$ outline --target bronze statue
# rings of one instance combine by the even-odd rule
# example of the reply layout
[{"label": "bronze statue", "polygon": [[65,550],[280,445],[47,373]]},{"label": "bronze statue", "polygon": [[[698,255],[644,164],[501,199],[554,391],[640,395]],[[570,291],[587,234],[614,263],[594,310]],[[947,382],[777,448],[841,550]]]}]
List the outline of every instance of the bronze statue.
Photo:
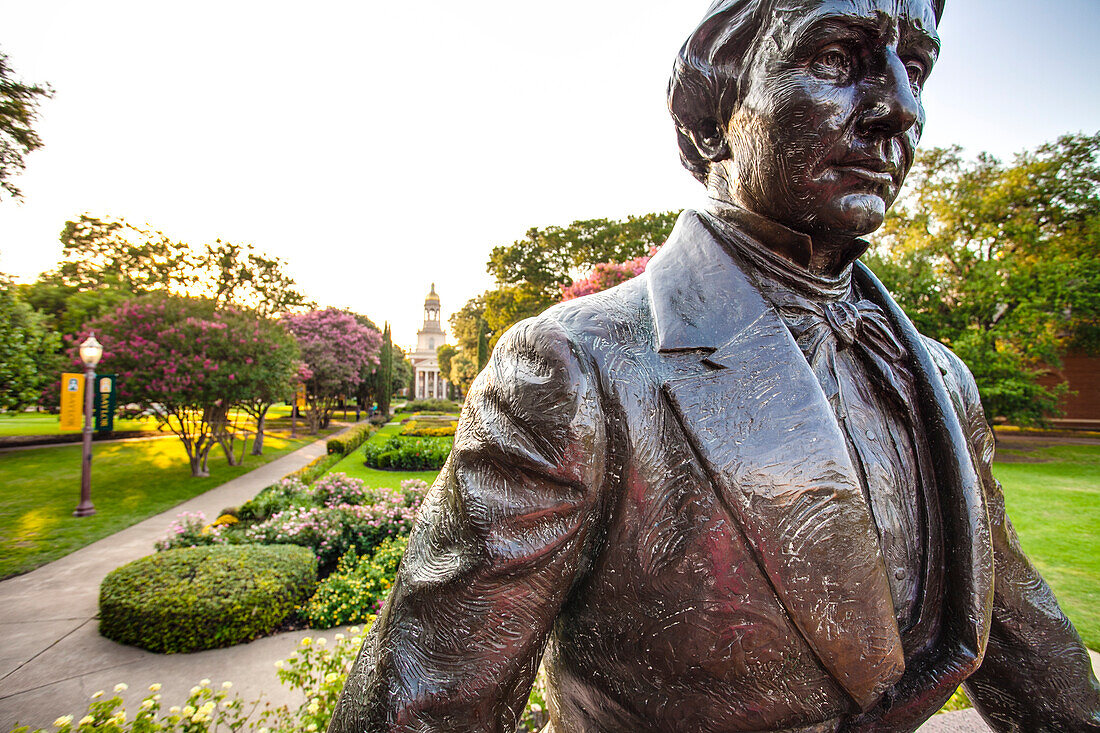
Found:
[{"label": "bronze statue", "polygon": [[508,331],[466,401],[453,453],[426,501],[392,592],[349,678],[329,731],[512,731],[541,661],[547,669],[551,732],[912,732],[962,684],[996,731],[1099,731],[1100,693],[1085,648],[1041,577],[1021,552],[990,469],[994,443],[968,369],[946,347],[922,337],[859,258],[908,172],[923,121],[921,89],[937,57],[940,0],[718,0],[681,50],[668,93],[684,163],[711,193],[711,209],[686,212],[644,275],[611,290],[558,306]]}]

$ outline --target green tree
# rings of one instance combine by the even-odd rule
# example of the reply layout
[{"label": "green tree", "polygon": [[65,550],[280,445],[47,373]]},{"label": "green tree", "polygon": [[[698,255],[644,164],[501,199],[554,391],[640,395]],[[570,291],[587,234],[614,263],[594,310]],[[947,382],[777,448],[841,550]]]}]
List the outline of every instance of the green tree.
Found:
[{"label": "green tree", "polygon": [[6,276],[0,274],[0,410],[16,410],[38,402],[45,388],[58,378],[61,369],[56,356],[61,341],[57,334],[48,328],[45,317],[20,299],[18,290]]},{"label": "green tree", "polygon": [[251,309],[264,316],[273,316],[304,306],[311,306],[306,297],[296,289],[296,282],[286,273],[287,263],[279,258],[264,256],[251,244],[238,244],[217,239],[215,243],[206,245],[194,261],[194,273],[189,279],[196,295],[207,295],[219,306],[228,304]]},{"label": "green tree", "polygon": [[379,356],[380,362],[376,372],[376,379],[378,384],[376,393],[379,413],[387,417],[390,413],[390,399],[393,393],[393,348],[390,328],[387,322],[383,329],[381,350]]},{"label": "green tree", "polygon": [[37,120],[40,101],[53,95],[49,85],[27,84],[17,80],[5,54],[0,51],[0,192],[16,199],[22,199],[22,191],[9,180],[25,169],[25,156],[42,147],[41,139],[33,127]]},{"label": "green tree", "polygon": [[477,352],[477,367],[479,372],[484,368],[488,361],[490,352],[487,336],[487,330],[483,324],[478,333]]},{"label": "green tree", "polygon": [[1100,134],[1070,135],[1016,156],[1010,165],[984,153],[972,161],[964,160],[958,147],[921,152],[911,174],[909,191],[890,213],[867,259],[921,331],[945,343],[964,359],[976,377],[989,418],[1000,417],[1023,424],[1039,422],[1055,408],[1060,391],[1042,387],[1037,380],[1071,348],[1096,352],[1100,340]]},{"label": "green tree", "polygon": [[462,350],[457,353],[452,357],[449,381],[457,387],[465,397],[468,392],[472,384],[478,373],[477,366],[473,358],[469,357],[469,352]]},{"label": "green tree", "polygon": [[601,263],[623,263],[645,255],[666,240],[678,215],[677,211],[631,216],[624,220],[597,219],[576,221],[569,225],[530,229],[524,238],[509,245],[494,247],[486,268],[496,278],[496,287],[470,302],[450,319],[457,341],[472,354],[476,352],[479,323],[471,317],[476,314],[485,324],[490,350],[506,329],[516,322],[536,315],[561,300],[563,291],[573,283],[574,278]]},{"label": "green tree", "polygon": [[448,390],[448,398],[453,399],[454,384],[450,380],[452,358],[457,353],[458,349],[452,344],[445,344],[437,348],[437,359],[439,366],[440,374],[447,380]]}]

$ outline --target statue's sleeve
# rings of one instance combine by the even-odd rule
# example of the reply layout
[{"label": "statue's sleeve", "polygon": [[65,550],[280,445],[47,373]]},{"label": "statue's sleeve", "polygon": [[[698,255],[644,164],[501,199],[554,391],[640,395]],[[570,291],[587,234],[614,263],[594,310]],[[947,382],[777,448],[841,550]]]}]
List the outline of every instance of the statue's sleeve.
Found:
[{"label": "statue's sleeve", "polygon": [[328,730],[332,732],[446,731],[450,733],[513,731],[522,712],[550,629],[573,585],[585,573],[588,543],[595,532],[597,497],[603,475],[604,426],[595,385],[587,363],[561,325],[546,316],[519,324],[503,336],[467,396],[452,454],[422,506],[394,586],[350,674]]},{"label": "statue's sleeve", "polygon": [[977,388],[971,374],[953,354],[945,374],[949,388],[959,395],[971,449],[986,495],[993,543],[995,579],[992,623],[985,657],[978,671],[964,683],[964,689],[985,720],[997,731],[1039,733],[1100,731],[1100,688],[1092,671],[1089,656],[1077,631],[1064,614],[1049,586],[1024,554],[1006,512],[1003,491],[991,470],[995,440],[983,413]]}]

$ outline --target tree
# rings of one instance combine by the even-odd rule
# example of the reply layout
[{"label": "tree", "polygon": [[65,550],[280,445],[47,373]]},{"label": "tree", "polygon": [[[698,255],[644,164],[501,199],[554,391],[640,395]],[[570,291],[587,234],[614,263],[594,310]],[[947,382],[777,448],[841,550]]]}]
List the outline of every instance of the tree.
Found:
[{"label": "tree", "polygon": [[415,374],[412,363],[407,357],[403,349],[395,344],[391,344],[392,352],[392,364],[393,368],[392,381],[392,395],[409,386],[413,379]]},{"label": "tree", "polygon": [[376,330],[360,323],[353,314],[333,308],[283,316],[284,322],[297,340],[306,369],[303,380],[306,389],[307,417],[311,433],[315,434],[328,423],[342,396],[355,393],[363,382],[370,380],[374,367],[378,364],[382,335]]},{"label": "tree", "polygon": [[485,295],[480,295],[470,299],[462,308],[450,315],[449,322],[458,347],[470,351],[476,351],[478,336],[482,328],[487,326],[484,320],[485,304]]},{"label": "tree", "polygon": [[39,401],[45,388],[57,378],[59,371],[54,358],[60,343],[59,336],[47,327],[45,317],[20,299],[18,291],[7,277],[0,273],[0,410],[17,410]]},{"label": "tree", "polygon": [[1069,135],[1019,155],[1008,165],[984,153],[971,162],[963,160],[959,147],[921,152],[910,176],[910,190],[890,213],[867,260],[921,331],[947,344],[967,363],[976,378],[989,419],[1000,417],[1023,424],[1040,421],[1055,408],[1059,391],[1045,388],[1037,382],[1046,369],[1057,366],[1068,348],[1096,352],[1100,341],[1100,134]]},{"label": "tree", "polygon": [[22,191],[9,180],[12,176],[17,175],[25,169],[25,156],[42,147],[42,141],[33,127],[37,120],[40,101],[53,95],[49,85],[27,84],[16,80],[6,54],[0,53],[0,192],[6,192],[11,198],[22,199]]},{"label": "tree", "polygon": [[268,257],[258,252],[252,244],[236,244],[218,239],[214,244],[207,244],[195,261],[195,275],[191,278],[193,285],[199,288],[198,294],[208,294],[217,305],[233,305],[251,309],[264,316],[273,316],[308,304],[306,296],[296,290],[296,283],[286,272],[287,263],[276,257]]},{"label": "tree", "polygon": [[597,219],[576,221],[566,227],[552,226],[545,229],[531,228],[522,240],[515,241],[512,245],[494,247],[486,268],[496,279],[496,287],[467,304],[472,313],[461,311],[452,316],[452,327],[460,344],[472,352],[476,351],[476,331],[470,315],[476,311],[487,327],[488,344],[491,349],[505,330],[518,321],[537,315],[561,299],[563,290],[571,286],[576,275],[602,263],[622,263],[645,255],[665,241],[678,217],[677,211],[631,216],[624,220]]},{"label": "tree", "polygon": [[[283,323],[255,315],[255,333],[241,345],[240,351],[250,369],[242,370],[241,391],[237,404],[256,421],[256,435],[253,441],[252,455],[262,455],[267,412],[273,404],[287,400],[294,393],[301,361],[297,341],[291,336]],[[226,454],[232,457],[232,450],[230,445]]]},{"label": "tree", "polygon": [[390,413],[390,398],[393,392],[393,350],[390,327],[387,322],[383,330],[380,354],[380,362],[375,375],[378,383],[377,392],[377,401],[379,413],[387,417]]},{"label": "tree", "polygon": [[[287,355],[288,340],[263,324],[253,313],[215,310],[212,301],[157,295],[131,300],[87,325],[105,346],[101,364],[118,374],[119,401],[137,403],[149,409],[159,422],[179,437],[188,455],[192,476],[209,476],[207,460],[212,446],[224,441],[231,407],[253,399],[265,379],[285,380],[287,375],[272,373],[275,368],[265,360],[271,354]],[[70,340],[74,363],[78,363],[77,346],[86,336],[87,332]],[[279,358],[284,367],[294,362]]]},{"label": "tree", "polygon": [[476,356],[476,361],[478,373],[484,368],[488,361],[490,352],[488,344],[486,327],[483,323],[479,329]]},{"label": "tree", "polygon": [[445,344],[437,348],[437,361],[439,365],[440,374],[447,380],[448,388],[448,398],[453,399],[454,384],[450,381],[452,357],[459,351],[453,344]]},{"label": "tree", "polygon": [[478,373],[477,365],[464,349],[455,354],[451,361],[451,372],[448,380],[457,387],[465,395],[469,390]]},{"label": "tree", "polygon": [[647,254],[622,263],[610,262],[600,263],[594,266],[589,274],[583,278],[575,281],[570,285],[562,288],[562,301],[568,300],[605,290],[622,283],[644,272],[649,261],[657,250],[656,246]]}]

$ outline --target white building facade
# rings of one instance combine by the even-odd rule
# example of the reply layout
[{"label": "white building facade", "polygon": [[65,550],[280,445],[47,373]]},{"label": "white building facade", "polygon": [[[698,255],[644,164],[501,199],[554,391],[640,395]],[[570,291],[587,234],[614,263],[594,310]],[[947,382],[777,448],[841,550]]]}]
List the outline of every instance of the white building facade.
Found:
[{"label": "white building facade", "polygon": [[440,372],[437,355],[437,349],[446,343],[446,336],[440,324],[440,300],[432,284],[431,290],[425,300],[423,327],[418,331],[416,349],[409,357],[415,372],[415,399],[447,398],[447,381]]}]

